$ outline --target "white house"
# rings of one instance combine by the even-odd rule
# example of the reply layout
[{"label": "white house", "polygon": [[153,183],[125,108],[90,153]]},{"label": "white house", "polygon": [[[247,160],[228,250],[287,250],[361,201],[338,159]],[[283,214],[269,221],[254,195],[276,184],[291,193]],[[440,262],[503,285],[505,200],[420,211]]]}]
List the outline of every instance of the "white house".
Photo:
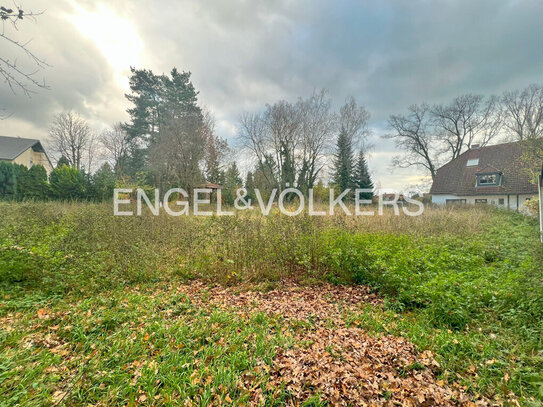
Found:
[{"label": "white house", "polygon": [[473,204],[491,204],[517,210],[528,200],[538,196],[538,186],[530,175],[530,164],[524,161],[524,145],[520,142],[509,143],[482,147],[475,146],[439,169],[436,174],[430,193],[432,197],[432,202],[441,205],[458,203]]}]

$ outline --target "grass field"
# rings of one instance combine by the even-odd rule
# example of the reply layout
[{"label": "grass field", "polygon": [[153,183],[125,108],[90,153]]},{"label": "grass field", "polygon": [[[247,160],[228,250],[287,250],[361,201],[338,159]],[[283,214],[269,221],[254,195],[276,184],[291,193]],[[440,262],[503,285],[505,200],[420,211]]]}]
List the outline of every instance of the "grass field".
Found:
[{"label": "grass field", "polygon": [[427,209],[421,217],[393,216],[357,217],[259,216],[242,212],[230,217],[172,217],[166,216],[112,217],[112,204],[0,203],[0,405],[358,405],[361,399],[373,404],[440,405],[504,404],[540,405],[543,400],[543,257],[536,221],[515,213],[487,208]]}]

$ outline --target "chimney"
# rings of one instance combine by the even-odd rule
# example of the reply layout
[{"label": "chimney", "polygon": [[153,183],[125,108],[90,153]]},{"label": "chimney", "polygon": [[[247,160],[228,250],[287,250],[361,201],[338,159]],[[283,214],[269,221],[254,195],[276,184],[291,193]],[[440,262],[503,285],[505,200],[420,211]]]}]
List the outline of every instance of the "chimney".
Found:
[{"label": "chimney", "polygon": [[480,144],[472,144],[470,148],[471,149],[476,149],[480,148]]}]

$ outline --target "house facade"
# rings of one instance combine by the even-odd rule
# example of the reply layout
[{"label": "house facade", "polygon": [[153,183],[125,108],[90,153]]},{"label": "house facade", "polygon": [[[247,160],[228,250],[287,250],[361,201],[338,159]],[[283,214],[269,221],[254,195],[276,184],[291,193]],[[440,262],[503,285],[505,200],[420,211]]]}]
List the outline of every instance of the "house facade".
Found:
[{"label": "house facade", "polygon": [[42,165],[48,174],[54,169],[40,141],[35,139],[30,139],[15,137],[10,137],[0,136],[0,160],[7,161],[17,164],[21,164],[29,168],[35,165]]},{"label": "house facade", "polygon": [[530,165],[523,160],[525,148],[521,142],[516,142],[482,147],[474,146],[454,160],[440,168],[437,172],[430,191],[432,202],[439,205],[456,204],[491,204],[502,207],[517,210],[521,209],[526,201],[538,197],[538,187],[537,182],[533,180],[530,174]]}]

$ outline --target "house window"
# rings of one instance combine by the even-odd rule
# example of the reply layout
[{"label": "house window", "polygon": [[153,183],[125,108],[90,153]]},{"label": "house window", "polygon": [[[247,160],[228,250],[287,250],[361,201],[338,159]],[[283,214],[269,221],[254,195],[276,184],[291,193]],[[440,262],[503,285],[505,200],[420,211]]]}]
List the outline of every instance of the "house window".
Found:
[{"label": "house window", "polygon": [[500,206],[501,205],[504,205],[505,203],[505,202],[504,198],[499,198],[498,202]]},{"label": "house window", "polygon": [[467,165],[468,167],[477,166],[479,163],[479,159],[477,158],[475,159],[471,159],[467,161]]},{"label": "house window", "polygon": [[464,204],[466,203],[466,199],[446,199],[446,205]]},{"label": "house window", "polygon": [[492,174],[486,174],[478,175],[477,178],[477,186],[496,186],[500,185],[501,177],[499,173],[494,173]]},{"label": "house window", "polygon": [[487,199],[475,199],[475,204],[487,204]]}]

